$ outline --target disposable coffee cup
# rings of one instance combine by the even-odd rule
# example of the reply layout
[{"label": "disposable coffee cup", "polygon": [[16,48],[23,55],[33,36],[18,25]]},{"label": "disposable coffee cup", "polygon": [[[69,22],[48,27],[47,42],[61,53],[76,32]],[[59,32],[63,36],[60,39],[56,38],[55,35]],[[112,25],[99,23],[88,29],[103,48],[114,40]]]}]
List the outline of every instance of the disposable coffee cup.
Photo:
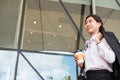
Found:
[{"label": "disposable coffee cup", "polygon": [[84,62],[84,56],[82,52],[78,52],[76,53],[75,54],[75,55],[78,59],[77,63],[80,64]]}]

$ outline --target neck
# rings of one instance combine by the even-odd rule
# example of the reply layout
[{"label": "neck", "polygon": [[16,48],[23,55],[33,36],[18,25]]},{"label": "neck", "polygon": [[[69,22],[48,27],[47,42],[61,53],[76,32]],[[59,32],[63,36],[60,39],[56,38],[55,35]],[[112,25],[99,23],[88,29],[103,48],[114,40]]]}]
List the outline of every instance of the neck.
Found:
[{"label": "neck", "polygon": [[89,34],[92,36],[93,36],[97,34],[98,33],[100,32],[97,31]]}]

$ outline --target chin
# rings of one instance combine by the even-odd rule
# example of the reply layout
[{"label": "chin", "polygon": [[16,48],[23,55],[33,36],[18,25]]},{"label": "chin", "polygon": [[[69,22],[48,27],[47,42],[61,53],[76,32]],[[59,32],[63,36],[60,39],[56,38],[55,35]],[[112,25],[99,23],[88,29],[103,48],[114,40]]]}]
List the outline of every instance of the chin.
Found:
[{"label": "chin", "polygon": [[91,31],[86,31],[90,34],[93,34],[93,32]]},{"label": "chin", "polygon": [[93,33],[93,31],[89,30],[86,31],[89,33]]}]

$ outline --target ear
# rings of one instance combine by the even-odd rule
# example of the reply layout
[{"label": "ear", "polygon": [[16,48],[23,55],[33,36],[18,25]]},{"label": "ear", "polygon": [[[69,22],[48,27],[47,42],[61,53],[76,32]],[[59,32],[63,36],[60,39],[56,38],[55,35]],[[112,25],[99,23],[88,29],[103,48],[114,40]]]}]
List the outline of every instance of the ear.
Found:
[{"label": "ear", "polygon": [[98,26],[100,27],[102,25],[101,22],[98,22]]}]

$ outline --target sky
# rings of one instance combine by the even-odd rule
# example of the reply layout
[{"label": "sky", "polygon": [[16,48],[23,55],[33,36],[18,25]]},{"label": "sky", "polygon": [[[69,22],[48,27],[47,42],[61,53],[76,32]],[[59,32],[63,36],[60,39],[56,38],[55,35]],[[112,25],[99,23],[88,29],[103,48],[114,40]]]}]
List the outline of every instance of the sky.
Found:
[{"label": "sky", "polygon": [[[24,53],[24,54],[26,57],[35,68],[45,80],[49,80],[48,78],[52,77],[53,79],[54,80],[65,80],[65,76],[69,75],[71,76],[71,80],[76,80],[76,66],[74,61],[73,56],[68,56],[58,55],[54,55],[40,54],[30,53],[28,54]],[[0,71],[0,80],[13,80],[14,69],[16,57],[16,52],[11,52],[12,53],[13,53],[11,56],[10,52],[4,52],[2,52],[4,51],[0,52],[0,64],[2,64],[2,66],[0,66],[0,69],[3,71]],[[17,80],[40,80],[40,78],[31,67],[23,57],[23,56],[20,55],[18,71]]]}]

